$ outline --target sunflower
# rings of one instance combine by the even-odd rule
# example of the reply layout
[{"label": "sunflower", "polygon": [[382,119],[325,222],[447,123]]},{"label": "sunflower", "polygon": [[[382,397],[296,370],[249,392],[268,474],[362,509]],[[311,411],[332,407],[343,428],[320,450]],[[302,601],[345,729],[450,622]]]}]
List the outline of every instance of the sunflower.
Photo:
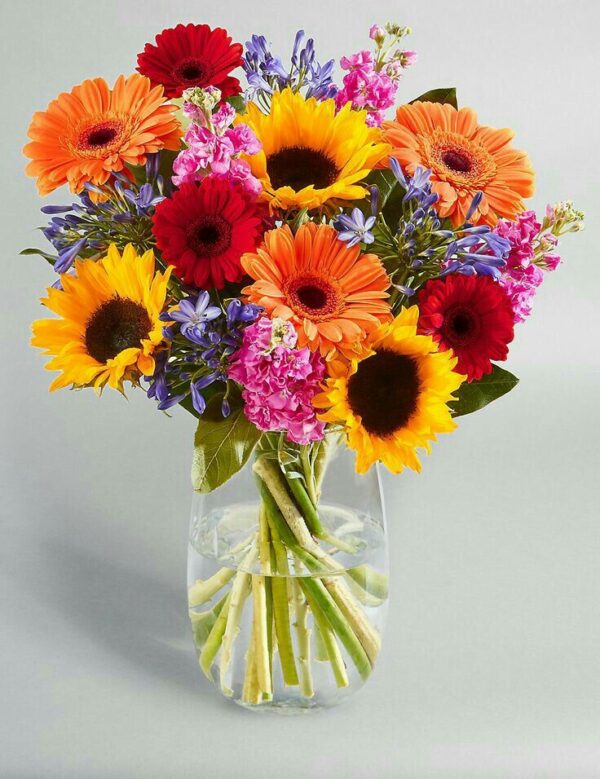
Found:
[{"label": "sunflower", "polygon": [[514,337],[514,313],[509,296],[498,283],[488,276],[468,276],[453,274],[441,279],[430,280],[419,290],[418,299],[420,312],[418,331],[432,336],[441,350],[452,349],[458,360],[457,370],[467,375],[468,381],[477,380],[492,371],[493,366],[491,360],[506,360],[508,353],[508,345]]},{"label": "sunflower", "polygon": [[223,28],[211,28],[207,24],[197,25],[190,23],[163,30],[155,39],[156,45],[148,43],[138,57],[138,71],[151,79],[153,84],[163,84],[167,97],[180,97],[185,88],[215,86],[221,91],[223,98],[239,94],[241,90],[239,80],[228,75],[231,71],[241,65],[243,48],[240,43],[232,43],[232,39]]},{"label": "sunflower", "polygon": [[514,135],[511,129],[497,129],[478,125],[476,113],[470,108],[455,109],[452,105],[418,101],[412,104],[400,106],[397,110],[396,119],[383,124],[385,138],[393,147],[392,154],[408,174],[413,175],[418,166],[431,169],[432,190],[440,196],[436,207],[442,217],[449,217],[455,227],[463,223],[475,194],[481,190],[483,196],[478,208],[469,220],[474,223],[483,222],[494,226],[499,216],[514,219],[525,207],[522,198],[530,197],[534,191],[534,171],[526,153],[513,148],[510,143]]},{"label": "sunflower", "polygon": [[165,149],[176,150],[180,148],[181,127],[173,114],[177,107],[166,104],[162,86],[152,88],[148,79],[138,74],[127,77],[119,76],[112,90],[102,78],[87,80],[51,102],[46,111],[35,113],[27,134],[33,140],[24,147],[24,154],[32,160],[25,171],[36,178],[39,194],[46,195],[68,182],[72,192],[79,193],[87,181],[98,186],[104,184],[114,172],[123,170],[126,165],[143,165],[147,155]]},{"label": "sunflower", "polygon": [[317,209],[330,202],[355,200],[363,197],[366,189],[358,184],[389,152],[389,146],[383,143],[380,130],[366,125],[366,111],[353,111],[348,103],[336,114],[334,99],[318,101],[314,98],[306,98],[288,88],[273,95],[269,114],[264,115],[255,103],[249,103],[247,112],[238,121],[248,124],[262,144],[262,150],[257,154],[247,158],[253,173],[263,184],[262,197],[270,202],[272,208],[289,209]]},{"label": "sunflower", "polygon": [[38,320],[33,325],[32,345],[42,348],[54,358],[45,366],[49,370],[63,371],[50,386],[50,391],[69,386],[102,388],[106,384],[121,391],[125,380],[136,382],[140,375],[152,376],[155,366],[154,354],[162,339],[163,323],[158,319],[165,304],[170,269],[165,273],[155,273],[155,262],[152,250],[139,257],[132,245],[125,247],[122,257],[115,246],[111,245],[106,256],[99,261],[79,260],[75,262],[75,277],[64,273],[61,277],[62,290],[51,288],[42,303],[62,318]]},{"label": "sunflower", "polygon": [[339,239],[334,227],[308,222],[300,227],[295,235],[285,226],[266,232],[262,246],[254,253],[246,253],[241,260],[243,268],[256,281],[242,290],[249,301],[262,306],[270,317],[278,317],[291,322],[298,333],[298,342],[301,347],[308,346],[328,359],[340,354],[350,358],[364,353],[363,343],[367,335],[391,317],[388,295],[389,279],[378,257],[371,254],[361,254],[359,246],[350,247]]},{"label": "sunflower", "polygon": [[222,290],[226,282],[239,282],[243,274],[239,260],[244,252],[254,251],[261,241],[266,210],[264,205],[258,204],[240,187],[232,185],[225,179],[207,177],[200,185],[193,183],[185,184],[170,197],[164,200],[157,206],[153,219],[153,232],[164,259],[174,266],[175,272],[185,283],[202,289],[215,287]]},{"label": "sunflower", "polygon": [[450,351],[439,352],[431,336],[417,335],[418,307],[404,309],[392,322],[381,326],[369,339],[370,353],[364,360],[337,361],[332,367],[325,391],[314,398],[313,405],[326,411],[318,416],[324,421],[344,424],[348,445],[357,452],[357,471],[364,474],[375,461],[381,461],[394,473],[399,473],[407,466],[419,472],[421,465],[415,449],[422,446],[428,454],[437,433],[450,432],[456,427],[447,405],[465,377],[453,371],[457,361]]}]

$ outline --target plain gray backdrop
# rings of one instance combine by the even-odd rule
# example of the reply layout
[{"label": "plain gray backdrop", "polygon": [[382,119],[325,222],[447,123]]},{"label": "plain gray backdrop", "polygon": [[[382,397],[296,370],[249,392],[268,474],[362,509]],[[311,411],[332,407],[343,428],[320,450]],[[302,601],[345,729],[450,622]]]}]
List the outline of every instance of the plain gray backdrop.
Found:
[{"label": "plain gray backdrop", "polygon": [[[212,777],[417,777],[518,777],[600,778],[600,523],[598,514],[599,284],[598,30],[600,5],[594,0],[371,2],[112,2],[13,2],[1,0],[2,256],[0,556],[0,776],[13,778]],[[538,174],[534,207],[569,197],[588,213],[588,230],[563,240],[564,265],[541,287],[532,319],[519,327],[508,365],[522,380],[515,391],[482,413],[463,419],[457,432],[437,443],[421,474],[386,479],[393,575],[389,623],[379,667],[367,687],[345,707],[309,717],[254,716],[225,702],[200,677],[187,625],[185,580],[193,420],[180,409],[167,419],[138,392],[128,402],[109,392],[99,401],[92,392],[48,394],[42,356],[28,347],[30,321],[44,314],[37,301],[53,277],[43,259],[17,256],[21,247],[44,244],[35,227],[43,223],[33,180],[24,177],[21,150],[31,114],[85,78],[132,72],[137,52],[163,28],[190,21],[224,26],[242,43],[253,33],[265,33],[282,54],[289,51],[297,27],[314,34],[322,60],[365,47],[370,23],[388,20],[411,25],[419,62],[406,76],[398,97],[404,102],[433,87],[457,85],[460,103],[477,108],[482,123],[516,128],[518,146],[528,150]],[[48,202],[69,201],[63,190]]]}]

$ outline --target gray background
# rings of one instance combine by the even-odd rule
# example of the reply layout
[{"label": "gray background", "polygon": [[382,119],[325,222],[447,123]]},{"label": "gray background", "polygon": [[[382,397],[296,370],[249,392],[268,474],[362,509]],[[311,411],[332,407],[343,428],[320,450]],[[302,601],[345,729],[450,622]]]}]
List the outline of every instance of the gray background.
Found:
[{"label": "gray background", "polygon": [[[2,266],[0,633],[0,775],[4,777],[359,777],[600,777],[600,524],[598,520],[598,208],[598,3],[466,0],[410,3],[285,2],[1,2]],[[523,379],[516,391],[482,413],[465,419],[456,433],[440,441],[421,475],[386,478],[393,572],[389,626],[379,667],[365,690],[345,707],[313,717],[293,718],[256,717],[225,703],[200,678],[188,633],[184,587],[192,422],[183,410],[166,419],[138,392],[127,402],[108,392],[100,402],[91,392],[48,394],[42,356],[28,347],[29,322],[42,314],[37,301],[52,275],[41,259],[17,256],[19,249],[43,241],[31,228],[42,223],[33,180],[25,179],[20,151],[31,112],[85,78],[103,74],[109,81],[134,67],[136,53],[162,28],[191,20],[226,26],[238,41],[262,31],[285,53],[300,25],[315,35],[322,59],[362,48],[370,23],[389,19],[412,25],[420,61],[407,76],[399,96],[408,100],[429,88],[457,84],[461,103],[476,107],[484,124],[516,127],[518,145],[529,150],[539,178],[535,207],[570,196],[589,214],[587,231],[563,241],[564,264],[541,288],[532,320],[521,326],[507,366]],[[65,202],[62,191],[49,202]]]}]

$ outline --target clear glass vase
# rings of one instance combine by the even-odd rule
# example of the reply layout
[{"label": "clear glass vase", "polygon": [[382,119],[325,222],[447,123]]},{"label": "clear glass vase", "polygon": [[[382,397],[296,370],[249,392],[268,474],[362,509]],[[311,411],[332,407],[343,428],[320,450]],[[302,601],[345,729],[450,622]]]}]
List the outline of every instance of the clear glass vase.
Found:
[{"label": "clear glass vase", "polygon": [[285,444],[279,436],[264,436],[250,461],[234,477],[212,493],[193,496],[188,559],[188,588],[189,612],[201,669],[226,697],[252,710],[308,711],[339,704],[360,688],[371,674],[379,652],[387,609],[388,553],[383,500],[379,474],[375,467],[361,477],[354,472],[354,455],[334,440],[302,447]]}]

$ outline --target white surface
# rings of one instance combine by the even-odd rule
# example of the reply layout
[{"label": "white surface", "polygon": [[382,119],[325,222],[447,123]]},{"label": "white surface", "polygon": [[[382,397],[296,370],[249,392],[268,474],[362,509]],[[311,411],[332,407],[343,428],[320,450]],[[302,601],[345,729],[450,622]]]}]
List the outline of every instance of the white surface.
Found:
[{"label": "white surface", "polygon": [[[598,208],[598,5],[594,2],[503,2],[351,3],[310,3],[70,2],[2,3],[2,184],[3,198],[0,602],[1,606],[0,776],[77,778],[158,777],[425,777],[561,777],[577,779],[600,776],[600,526],[598,516]],[[588,212],[588,231],[563,241],[566,264],[543,284],[532,320],[521,327],[508,367],[523,379],[516,391],[482,413],[465,419],[456,433],[439,442],[422,475],[387,479],[393,573],[390,621],[379,668],[365,690],[344,708],[308,718],[257,717],[224,703],[200,678],[188,633],[184,586],[192,423],[183,410],[167,420],[139,394],[128,403],[107,393],[100,402],[90,393],[48,395],[42,357],[28,348],[28,326],[41,312],[36,301],[52,276],[41,259],[17,256],[18,249],[42,241],[31,228],[42,223],[33,181],[24,178],[20,150],[31,113],[82,79],[102,74],[109,80],[133,68],[137,51],[164,27],[191,20],[226,25],[238,41],[262,31],[285,53],[298,26],[315,35],[322,59],[362,48],[370,22],[389,19],[412,25],[420,62],[407,77],[400,98],[409,99],[432,87],[457,84],[461,103],[477,107],[482,122],[517,128],[517,143],[530,151],[539,176],[535,205],[571,196]]]}]

